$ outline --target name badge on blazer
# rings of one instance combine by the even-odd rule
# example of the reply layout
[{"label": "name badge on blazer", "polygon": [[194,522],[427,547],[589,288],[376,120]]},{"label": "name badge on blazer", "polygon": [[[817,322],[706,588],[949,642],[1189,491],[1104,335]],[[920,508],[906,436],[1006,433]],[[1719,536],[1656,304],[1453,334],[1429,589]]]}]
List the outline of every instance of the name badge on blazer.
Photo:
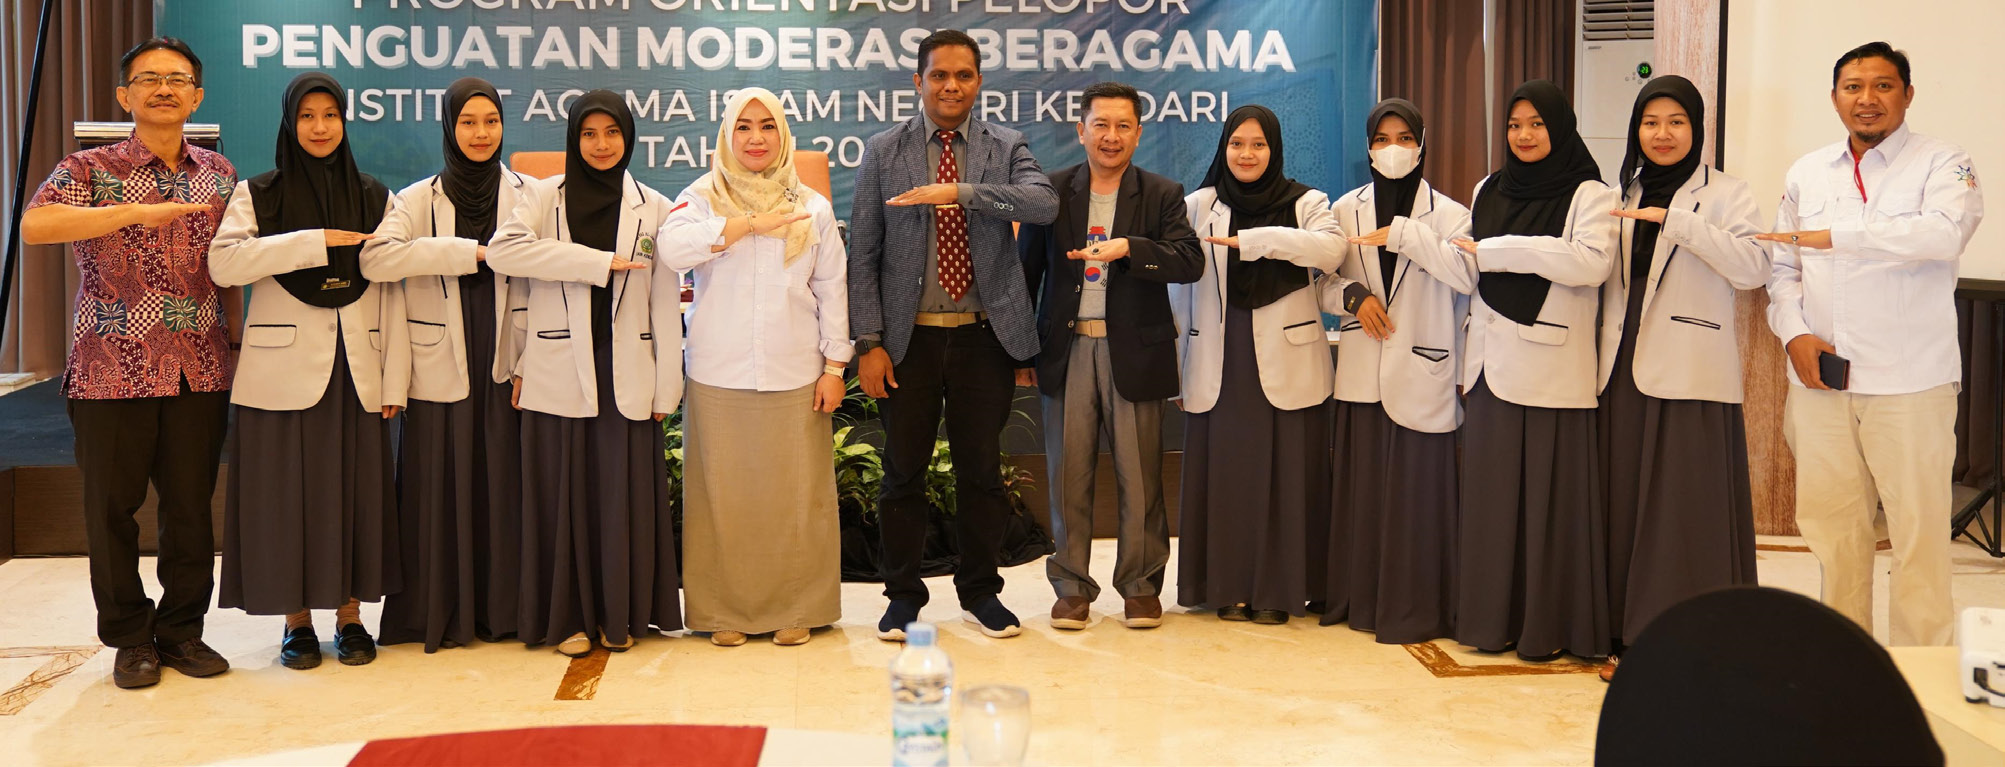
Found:
[{"label": "name badge on blazer", "polygon": [[655,241],[653,237],[644,234],[638,237],[636,248],[636,256],[637,260],[650,260],[654,257],[655,251]]}]

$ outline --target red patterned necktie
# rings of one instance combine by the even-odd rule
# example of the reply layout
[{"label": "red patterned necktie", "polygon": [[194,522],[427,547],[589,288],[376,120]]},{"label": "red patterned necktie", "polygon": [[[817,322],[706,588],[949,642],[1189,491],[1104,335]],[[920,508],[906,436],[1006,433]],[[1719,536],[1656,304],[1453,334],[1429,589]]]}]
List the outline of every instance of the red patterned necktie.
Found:
[{"label": "red patterned necktie", "polygon": [[[961,300],[968,290],[971,279],[971,270],[964,210],[957,205],[935,206],[939,283],[955,301]],[[943,146],[942,152],[936,175],[936,183],[955,184],[959,182],[958,168],[952,145],[954,131],[942,130],[936,134]]]}]

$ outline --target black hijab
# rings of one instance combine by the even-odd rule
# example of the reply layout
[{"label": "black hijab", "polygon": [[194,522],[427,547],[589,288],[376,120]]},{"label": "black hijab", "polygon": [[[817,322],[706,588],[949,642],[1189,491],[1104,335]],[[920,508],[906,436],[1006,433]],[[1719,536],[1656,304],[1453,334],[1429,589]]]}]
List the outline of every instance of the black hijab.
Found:
[{"label": "black hijab", "polygon": [[[633,157],[635,119],[623,98],[609,90],[592,90],[571,103],[567,128],[563,203],[570,241],[603,251],[617,251],[618,229],[625,172]],[[585,117],[597,113],[604,113],[613,117],[622,135],[624,151],[618,162],[607,170],[594,169],[582,155],[580,137]]]},{"label": "black hijab", "polygon": [[[1299,227],[1295,204],[1310,188],[1285,176],[1282,136],[1277,116],[1265,106],[1247,105],[1234,110],[1226,120],[1213,161],[1199,187],[1214,187],[1219,200],[1233,210],[1225,236],[1235,236],[1240,230],[1268,226]],[[1265,306],[1309,284],[1308,269],[1282,260],[1242,261],[1237,248],[1228,251],[1226,289],[1229,303],[1246,311]],[[1251,183],[1241,183],[1231,173],[1227,158],[1231,135],[1246,121],[1257,121],[1269,145],[1270,159],[1262,176]]]},{"label": "black hijab", "polygon": [[[1501,235],[1563,236],[1575,191],[1582,182],[1600,179],[1600,171],[1577,129],[1576,117],[1562,90],[1547,80],[1531,80],[1518,87],[1508,105],[1512,108],[1520,101],[1529,101],[1545,124],[1551,149],[1546,157],[1536,162],[1524,162],[1507,148],[1504,168],[1491,176],[1472,205],[1472,237],[1478,240]],[[1534,325],[1551,286],[1550,280],[1532,273],[1482,272],[1477,289],[1487,305],[1505,317],[1522,325]]]},{"label": "black hijab", "polygon": [[[565,221],[572,242],[602,251],[617,252],[625,172],[633,157],[635,120],[624,99],[609,90],[592,90],[571,103],[567,128],[563,206]],[[585,118],[595,112],[611,115],[621,133],[624,150],[614,167],[603,170],[594,169],[583,157],[580,138]],[[592,335],[596,349],[610,349],[612,317],[610,281],[606,287],[594,286],[591,291]]]},{"label": "black hijab", "polygon": [[477,162],[467,157],[457,142],[456,127],[461,113],[473,98],[485,97],[498,111],[502,105],[498,90],[488,81],[475,77],[467,77],[454,81],[446,90],[447,118],[443,120],[445,169],[439,176],[441,186],[456,210],[455,236],[486,244],[496,228],[498,187],[501,180],[501,146],[498,141],[494,153],[487,161]]},{"label": "black hijab", "polygon": [[[384,214],[389,189],[356,168],[346,130],[334,151],[324,158],[313,157],[300,143],[295,120],[305,96],[322,91],[344,105],[346,92],[334,78],[322,72],[306,72],[293,79],[285,91],[275,151],[275,168],[248,183],[261,236],[316,229],[333,229],[361,233],[373,233]],[[338,308],[357,301],[368,288],[359,268],[360,245],[327,248],[328,265],[276,275],[277,282],[299,301],[318,307]]]},{"label": "black hijab", "polygon": [[[1704,107],[1701,95],[1693,83],[1681,76],[1669,75],[1652,79],[1640,91],[1634,105],[1627,135],[1627,147],[1619,179],[1624,185],[1641,184],[1638,208],[1667,207],[1676,193],[1700,167],[1704,135]],[[1682,159],[1672,165],[1661,165],[1649,159],[1642,149],[1639,135],[1641,119],[1648,103],[1659,98],[1670,98],[1676,101],[1687,114],[1692,134],[1692,146]],[[1634,223],[1631,250],[1631,276],[1647,279],[1662,224],[1639,220]]]},{"label": "black hijab", "polygon": [[[1390,226],[1395,217],[1411,215],[1421,183],[1426,153],[1424,124],[1416,105],[1404,99],[1393,98],[1382,101],[1372,109],[1367,119],[1367,147],[1383,118],[1389,115],[1397,115],[1407,123],[1420,145],[1420,154],[1413,169],[1402,178],[1393,179],[1383,176],[1374,166],[1369,169],[1373,180],[1375,213],[1378,227]],[[1380,247],[1381,279],[1390,281],[1396,268],[1398,252],[1386,247]]]}]

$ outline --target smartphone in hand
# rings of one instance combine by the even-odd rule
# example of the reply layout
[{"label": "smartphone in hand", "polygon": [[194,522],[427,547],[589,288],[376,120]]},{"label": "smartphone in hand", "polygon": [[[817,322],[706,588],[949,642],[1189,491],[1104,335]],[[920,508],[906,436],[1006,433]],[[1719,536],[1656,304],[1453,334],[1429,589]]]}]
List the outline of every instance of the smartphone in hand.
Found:
[{"label": "smartphone in hand", "polygon": [[1848,388],[1850,361],[1829,352],[1820,352],[1818,361],[1819,377],[1824,385],[1835,390],[1844,390]]}]

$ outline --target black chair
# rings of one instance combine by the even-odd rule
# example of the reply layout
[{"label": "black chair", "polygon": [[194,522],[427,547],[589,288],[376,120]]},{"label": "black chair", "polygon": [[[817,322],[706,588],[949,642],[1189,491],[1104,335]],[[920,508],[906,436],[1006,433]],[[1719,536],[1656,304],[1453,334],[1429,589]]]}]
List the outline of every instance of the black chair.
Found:
[{"label": "black chair", "polygon": [[1597,734],[1596,764],[1616,765],[1942,765],[1945,760],[1917,700],[1887,652],[1856,624],[1812,599],[1774,588],[1744,587],[1712,592],[1678,604],[1650,623],[1625,655],[1604,701]]}]

